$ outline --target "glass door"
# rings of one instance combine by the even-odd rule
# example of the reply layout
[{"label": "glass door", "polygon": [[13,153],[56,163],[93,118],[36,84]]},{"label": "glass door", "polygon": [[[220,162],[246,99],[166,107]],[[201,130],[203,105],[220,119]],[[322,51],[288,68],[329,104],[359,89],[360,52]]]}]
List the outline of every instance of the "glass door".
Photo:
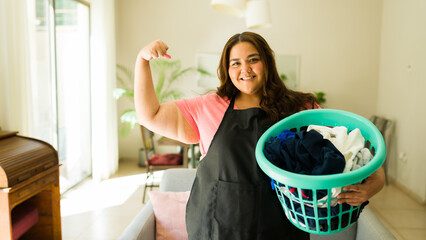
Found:
[{"label": "glass door", "polygon": [[30,56],[31,66],[31,78],[29,78],[31,100],[29,103],[31,110],[29,114],[31,124],[33,125],[32,129],[31,136],[49,143],[56,149],[58,149],[57,128],[57,111],[55,68],[54,61],[55,57],[54,44],[54,19],[52,3],[47,0],[35,0],[28,1],[29,31]]},{"label": "glass door", "polygon": [[61,164],[60,173],[61,192],[65,191],[87,177],[91,175],[91,114],[90,87],[90,27],[89,6],[84,4],[80,1],[66,0],[55,0],[55,16],[56,64],[57,107],[58,137],[58,149],[59,159]]}]

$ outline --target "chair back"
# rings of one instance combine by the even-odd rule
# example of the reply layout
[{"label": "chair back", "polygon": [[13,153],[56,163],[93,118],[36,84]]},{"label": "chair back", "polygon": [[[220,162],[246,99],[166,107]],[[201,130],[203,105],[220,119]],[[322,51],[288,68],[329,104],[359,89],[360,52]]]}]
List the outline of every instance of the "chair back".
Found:
[{"label": "chair back", "polygon": [[[382,135],[384,139],[386,147],[387,152],[387,156],[389,156],[390,150],[390,146],[393,133],[394,129],[394,121],[391,120],[380,116],[374,115],[370,117],[370,121],[376,126]],[[384,161],[383,167],[385,172],[386,178],[386,184],[388,183],[387,178],[388,164],[386,160]],[[385,158],[388,159],[388,157]]]},{"label": "chair back", "polygon": [[392,120],[382,117],[374,115],[370,118],[370,121],[376,126],[383,136],[386,145],[387,151],[389,151],[390,143],[391,138],[393,134],[393,130],[394,123]]}]

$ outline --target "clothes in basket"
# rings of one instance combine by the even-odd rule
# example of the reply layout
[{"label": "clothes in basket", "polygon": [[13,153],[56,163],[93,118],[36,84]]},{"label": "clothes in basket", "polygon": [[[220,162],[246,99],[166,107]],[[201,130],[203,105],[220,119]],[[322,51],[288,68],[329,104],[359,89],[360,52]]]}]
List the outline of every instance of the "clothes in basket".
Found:
[{"label": "clothes in basket", "polygon": [[291,134],[285,134],[290,137],[283,140],[282,138],[272,138],[265,145],[264,151],[265,157],[275,165],[287,171],[303,174],[312,175],[321,175],[337,173],[341,173],[345,166],[345,161],[344,157],[336,147],[328,140],[323,138],[321,134],[315,131],[302,131],[295,133],[293,138]]},{"label": "clothes in basket", "polygon": [[[364,139],[358,128],[352,131],[347,134],[347,128],[343,127],[337,127],[331,128],[323,126],[311,125],[304,131],[294,133],[289,130],[285,130],[275,138],[271,137],[269,142],[265,143],[264,151],[265,157],[275,165],[287,171],[303,174],[314,175],[319,175],[340,173],[354,170],[366,164],[372,157],[368,148],[364,148]],[[317,190],[316,195],[318,202],[317,215],[319,218],[319,225],[320,229],[328,229],[327,214],[327,190]],[[333,188],[331,196],[330,210],[331,216],[337,216],[340,211],[348,211],[351,207],[347,204],[337,205],[337,195],[341,192],[341,188]],[[288,192],[285,186],[281,185],[278,191],[283,191],[286,205],[291,210],[290,201],[288,197],[290,193],[298,200],[298,191],[290,186],[288,186]],[[359,214],[368,201],[362,204],[359,211],[351,214],[351,219],[349,222],[349,213],[343,215],[341,221],[341,226],[344,226],[357,220]],[[294,216],[294,212],[290,212],[292,219],[297,218],[300,224],[306,224],[299,201],[293,201],[294,210],[302,215]],[[307,216],[315,217],[314,210],[313,205],[305,203],[303,206]],[[312,190],[306,189],[300,189],[304,200],[312,201]],[[331,218],[330,224],[333,231],[339,227],[339,217]],[[307,218],[309,228],[316,229],[315,218]]]},{"label": "clothes in basket", "polygon": [[307,131],[314,130],[318,132],[322,135],[324,139],[328,139],[343,155],[345,158],[346,163],[345,168],[342,172],[348,172],[356,169],[366,164],[372,157],[370,152],[368,149],[364,148],[365,144],[365,139],[362,135],[359,129],[356,128],[348,133],[348,129],[343,126],[331,127],[315,125],[309,125]]}]

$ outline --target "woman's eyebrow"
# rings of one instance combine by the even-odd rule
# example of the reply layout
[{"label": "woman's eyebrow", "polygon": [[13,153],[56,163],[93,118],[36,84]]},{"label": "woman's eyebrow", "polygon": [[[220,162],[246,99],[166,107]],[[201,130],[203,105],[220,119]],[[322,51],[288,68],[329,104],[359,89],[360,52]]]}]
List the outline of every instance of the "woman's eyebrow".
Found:
[{"label": "woman's eyebrow", "polygon": [[[260,56],[260,54],[258,53],[253,53],[255,54],[251,54],[246,57],[249,58],[256,56]],[[238,61],[241,59],[237,58],[233,58],[235,59],[230,59],[230,62],[234,61]]]},{"label": "woman's eyebrow", "polygon": [[250,58],[256,56],[260,56],[260,54],[258,53],[253,53],[255,54],[251,54],[246,58]]}]

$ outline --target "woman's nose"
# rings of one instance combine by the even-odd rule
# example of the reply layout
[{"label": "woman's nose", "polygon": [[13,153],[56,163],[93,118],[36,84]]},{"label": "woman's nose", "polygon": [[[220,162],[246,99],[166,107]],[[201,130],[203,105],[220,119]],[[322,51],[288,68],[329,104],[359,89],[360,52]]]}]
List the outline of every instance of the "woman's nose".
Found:
[{"label": "woman's nose", "polygon": [[245,73],[250,73],[252,69],[251,68],[249,64],[242,64],[242,72]]}]

